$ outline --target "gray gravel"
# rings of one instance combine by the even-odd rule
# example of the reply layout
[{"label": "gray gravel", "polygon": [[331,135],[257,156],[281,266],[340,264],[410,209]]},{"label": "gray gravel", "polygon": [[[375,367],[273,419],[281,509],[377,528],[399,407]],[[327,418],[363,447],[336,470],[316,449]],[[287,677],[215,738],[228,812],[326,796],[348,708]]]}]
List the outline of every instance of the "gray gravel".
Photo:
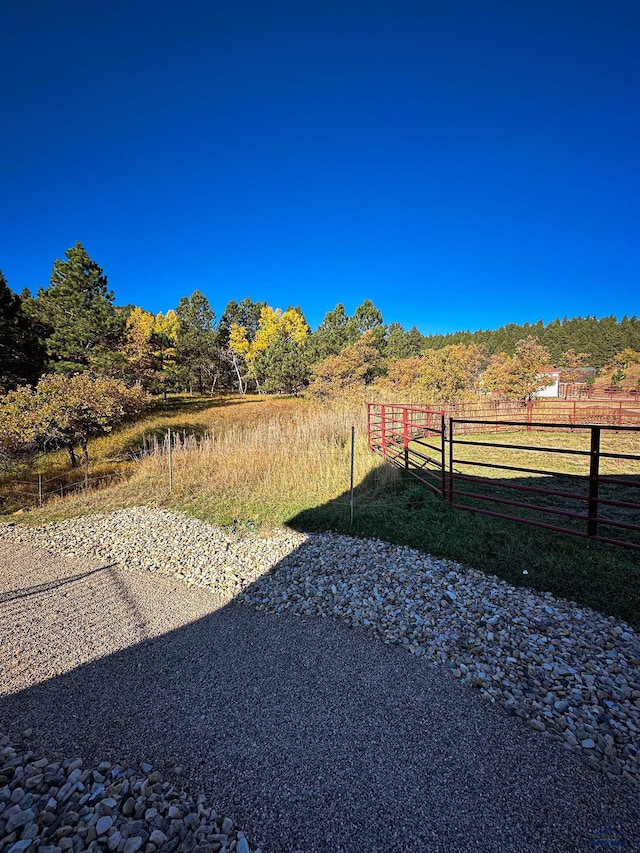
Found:
[{"label": "gray gravel", "polygon": [[153,853],[157,851],[196,850],[202,853],[224,853],[228,850],[249,853],[248,843],[242,832],[237,830],[230,818],[219,815],[207,804],[203,794],[194,800],[182,789],[164,780],[163,775],[144,762],[137,771],[119,763],[103,762],[94,767],[85,767],[81,757],[52,760],[38,756],[24,746],[16,748],[5,734],[0,740],[0,844],[11,853],[62,853],[66,851],[107,850],[117,853]]},{"label": "gray gravel", "polygon": [[[571,745],[548,716],[531,705],[531,692],[504,698],[505,678],[526,666],[531,683],[543,676],[549,642],[540,660],[506,653],[515,636],[506,615],[518,602],[516,595],[489,578],[493,597],[480,587],[483,577],[401,548],[338,537],[307,537],[282,531],[273,537],[234,537],[192,520],[158,510],[141,510],[73,521],[38,530],[4,527],[0,533],[0,666],[3,673],[0,724],[14,739],[30,727],[30,747],[50,757],[80,755],[85,762],[148,762],[174,784],[181,779],[246,831],[249,846],[267,851],[412,850],[585,850],[604,845],[640,849],[640,805],[633,767],[633,730],[610,725],[624,718],[634,723],[637,636],[629,628],[585,611],[567,625],[573,644],[561,645],[563,666],[577,665],[558,687],[573,690],[571,675],[579,676],[586,690],[562,711],[585,727],[581,708],[610,709],[599,695],[607,669],[616,667],[617,717],[608,716],[621,776],[609,779],[603,772],[604,751],[589,769],[587,758],[598,746]],[[520,604],[532,611],[520,633],[546,637],[571,608],[548,598],[534,596]],[[594,620],[598,641],[607,636],[601,659],[592,648],[592,669],[585,671],[582,623]],[[493,670],[477,670],[483,647],[493,648]],[[418,612],[415,602],[432,592]],[[236,600],[241,589],[252,604]],[[468,630],[460,643],[464,613]]]}]

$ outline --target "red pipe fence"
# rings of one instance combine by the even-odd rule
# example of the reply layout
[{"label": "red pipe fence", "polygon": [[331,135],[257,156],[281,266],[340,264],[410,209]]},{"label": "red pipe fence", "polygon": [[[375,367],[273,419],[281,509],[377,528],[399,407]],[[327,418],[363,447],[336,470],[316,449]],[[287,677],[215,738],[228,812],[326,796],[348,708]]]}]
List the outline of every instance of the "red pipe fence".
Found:
[{"label": "red pipe fence", "polygon": [[454,507],[625,547],[640,549],[640,425],[618,424],[619,411],[606,413],[607,423],[564,422],[530,418],[531,407],[522,407],[519,419],[510,419],[495,410],[489,418],[470,417],[429,407],[367,403],[368,447],[430,488],[432,492]]}]

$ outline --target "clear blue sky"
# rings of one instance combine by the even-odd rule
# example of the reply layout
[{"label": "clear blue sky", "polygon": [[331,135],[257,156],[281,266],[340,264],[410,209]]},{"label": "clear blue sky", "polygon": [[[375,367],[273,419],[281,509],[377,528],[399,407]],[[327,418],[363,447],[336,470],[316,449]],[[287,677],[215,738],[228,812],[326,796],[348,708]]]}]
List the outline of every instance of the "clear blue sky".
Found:
[{"label": "clear blue sky", "polygon": [[52,262],[78,240],[105,270],[118,304],[134,303],[154,312],[174,307],[181,296],[202,289],[219,316],[229,300],[249,296],[277,307],[300,304],[313,328],[340,301],[350,313],[365,297],[373,300],[386,318],[428,334],[566,316],[640,314],[640,3],[636,0],[426,0],[414,2],[187,0],[22,0],[1,3],[0,102],[0,266],[14,291],[48,285]]}]

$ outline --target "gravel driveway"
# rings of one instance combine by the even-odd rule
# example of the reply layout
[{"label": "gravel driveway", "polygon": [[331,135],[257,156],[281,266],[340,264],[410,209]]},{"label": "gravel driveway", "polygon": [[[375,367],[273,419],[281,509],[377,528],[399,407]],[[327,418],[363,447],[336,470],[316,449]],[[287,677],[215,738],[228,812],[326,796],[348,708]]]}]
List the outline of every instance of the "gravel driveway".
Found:
[{"label": "gravel driveway", "polygon": [[193,792],[202,790],[217,808],[234,817],[254,848],[265,851],[566,851],[608,848],[640,849],[640,799],[636,786],[591,770],[559,745],[484,700],[444,668],[377,641],[368,634],[332,620],[267,614],[239,602],[224,603],[213,594],[169,577],[72,558],[61,559],[31,547],[0,541],[0,728],[17,733],[31,727],[32,747],[48,755],[79,754],[87,761],[111,759],[150,763],[165,773],[181,764]]}]

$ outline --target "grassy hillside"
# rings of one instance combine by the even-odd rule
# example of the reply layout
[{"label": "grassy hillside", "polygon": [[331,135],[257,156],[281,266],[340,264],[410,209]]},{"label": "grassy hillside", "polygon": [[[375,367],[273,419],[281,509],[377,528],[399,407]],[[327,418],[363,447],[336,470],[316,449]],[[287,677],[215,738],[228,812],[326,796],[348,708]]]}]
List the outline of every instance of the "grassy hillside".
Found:
[{"label": "grassy hillside", "polygon": [[[95,470],[121,470],[126,478],[103,489],[48,502],[42,509],[32,509],[5,518],[33,525],[72,516],[146,503],[173,508],[213,523],[241,531],[287,524],[300,530],[332,530],[409,545],[498,575],[511,583],[550,592],[622,618],[640,627],[640,563],[638,553],[453,509],[367,450],[363,407],[323,408],[309,401],[276,397],[182,398],[158,405],[143,419],[90,444]],[[174,434],[173,489],[169,492],[168,457],[159,453],[134,461],[114,462],[165,436],[170,427]],[[351,527],[349,504],[350,442],[352,424],[356,430],[355,455],[355,520]],[[39,459],[40,472],[65,474],[66,459],[61,453]],[[16,488],[5,479],[4,491]]]}]

